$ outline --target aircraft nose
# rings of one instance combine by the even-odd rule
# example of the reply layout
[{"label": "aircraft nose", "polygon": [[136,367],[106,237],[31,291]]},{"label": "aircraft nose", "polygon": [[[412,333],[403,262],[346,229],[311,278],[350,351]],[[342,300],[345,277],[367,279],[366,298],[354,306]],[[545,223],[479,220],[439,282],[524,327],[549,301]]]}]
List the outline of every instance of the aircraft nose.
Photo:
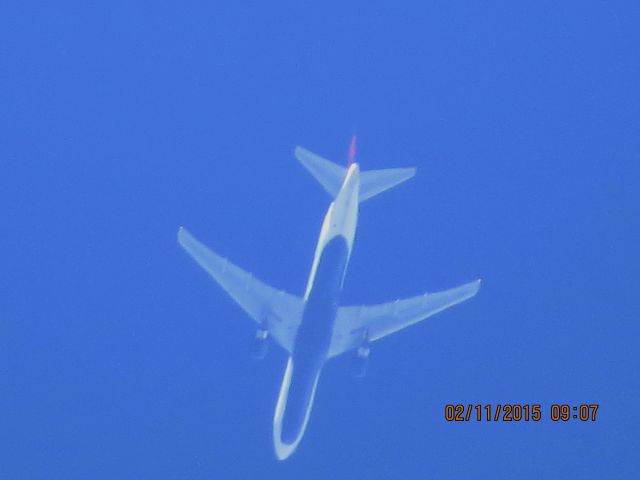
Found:
[{"label": "aircraft nose", "polygon": [[275,450],[275,454],[278,460],[282,461],[287,459],[293,453],[297,446],[297,444],[288,444],[278,439],[274,444]]}]

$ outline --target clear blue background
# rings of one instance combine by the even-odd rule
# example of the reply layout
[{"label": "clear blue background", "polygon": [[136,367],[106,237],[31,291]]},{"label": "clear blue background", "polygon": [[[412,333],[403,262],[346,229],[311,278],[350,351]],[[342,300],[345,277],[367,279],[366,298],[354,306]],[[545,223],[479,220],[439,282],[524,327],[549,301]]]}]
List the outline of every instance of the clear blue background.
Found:
[{"label": "clear blue background", "polygon": [[[0,6],[0,479],[417,478],[632,478],[638,472],[639,431],[638,328],[640,132],[640,7],[636,1],[503,2],[209,2],[6,2]],[[323,374],[310,424],[299,450],[287,463],[277,463],[271,447],[271,422],[285,358],[278,350],[260,364],[247,356],[254,325],[178,247],[176,229],[183,224],[213,248],[278,287],[302,294],[328,197],[291,155],[296,143],[343,163],[351,132],[358,132],[362,169],[417,165],[419,174],[408,183],[364,204],[344,297],[345,303],[376,302],[442,289],[482,276],[483,288],[475,299],[374,345],[369,375],[363,382],[350,379],[348,357],[330,363]],[[445,423],[444,404],[455,403],[542,403],[546,419],[540,423]],[[551,403],[600,403],[596,423],[548,421]]]}]

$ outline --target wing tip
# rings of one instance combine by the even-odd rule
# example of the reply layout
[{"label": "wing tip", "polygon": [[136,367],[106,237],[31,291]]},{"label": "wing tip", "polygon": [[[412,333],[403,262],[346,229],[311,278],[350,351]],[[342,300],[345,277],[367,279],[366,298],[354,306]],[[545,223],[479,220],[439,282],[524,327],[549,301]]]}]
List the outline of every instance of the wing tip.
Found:
[{"label": "wing tip", "polygon": [[311,152],[305,148],[301,146],[297,145],[294,149],[294,155],[297,160],[302,163],[304,163],[306,159],[305,160],[305,155],[309,154]]},{"label": "wing tip", "polygon": [[475,296],[479,290],[482,284],[483,280],[482,278],[477,278],[475,281],[471,282],[471,287],[472,285],[473,291],[472,296]]},{"label": "wing tip", "polygon": [[184,242],[189,239],[191,235],[187,229],[183,226],[178,227],[177,236],[177,240],[180,245],[184,245]]}]

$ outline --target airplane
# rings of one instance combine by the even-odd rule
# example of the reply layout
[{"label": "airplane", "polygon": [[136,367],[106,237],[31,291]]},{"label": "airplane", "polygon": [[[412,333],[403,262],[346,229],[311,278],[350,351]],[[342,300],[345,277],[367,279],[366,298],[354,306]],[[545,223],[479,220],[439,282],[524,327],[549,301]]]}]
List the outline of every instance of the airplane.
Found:
[{"label": "airplane", "polygon": [[269,336],[289,355],[275,409],[273,421],[273,441],[276,458],[284,461],[296,450],[306,429],[321,372],[326,361],[347,352],[354,352],[355,376],[364,376],[370,352],[370,343],[407,327],[474,296],[480,288],[480,279],[448,290],[370,306],[340,306],[341,293],[355,235],[360,203],[413,177],[416,168],[402,168],[362,171],[355,159],[355,135],[350,143],[347,167],[340,166],[301,147],[296,147],[295,156],[333,198],[323,221],[304,296],[300,297],[272,287],[209,249],[181,226],[178,232],[178,242],[186,251],[258,325],[255,338],[257,358],[265,357]]}]

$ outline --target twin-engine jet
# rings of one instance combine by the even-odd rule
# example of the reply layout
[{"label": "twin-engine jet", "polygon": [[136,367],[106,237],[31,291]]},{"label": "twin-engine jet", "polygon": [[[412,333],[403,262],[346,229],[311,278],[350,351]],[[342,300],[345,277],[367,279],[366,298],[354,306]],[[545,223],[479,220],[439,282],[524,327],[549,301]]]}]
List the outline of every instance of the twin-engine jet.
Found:
[{"label": "twin-engine jet", "polygon": [[288,458],[296,449],[305,431],[322,369],[327,360],[347,352],[354,352],[356,375],[361,376],[365,373],[371,343],[474,296],[481,285],[478,280],[448,290],[371,306],[340,306],[340,297],[356,231],[359,204],[364,201],[411,178],[415,173],[415,168],[401,168],[361,171],[355,160],[355,136],[350,144],[348,167],[342,167],[300,147],[295,148],[295,156],[333,198],[323,222],[304,296],[300,297],[272,287],[210,250],[183,228],[178,229],[178,242],[257,324],[256,343],[258,356],[264,356],[268,339],[272,338],[289,355],[275,410],[273,422],[273,439],[276,457],[281,460]]}]

